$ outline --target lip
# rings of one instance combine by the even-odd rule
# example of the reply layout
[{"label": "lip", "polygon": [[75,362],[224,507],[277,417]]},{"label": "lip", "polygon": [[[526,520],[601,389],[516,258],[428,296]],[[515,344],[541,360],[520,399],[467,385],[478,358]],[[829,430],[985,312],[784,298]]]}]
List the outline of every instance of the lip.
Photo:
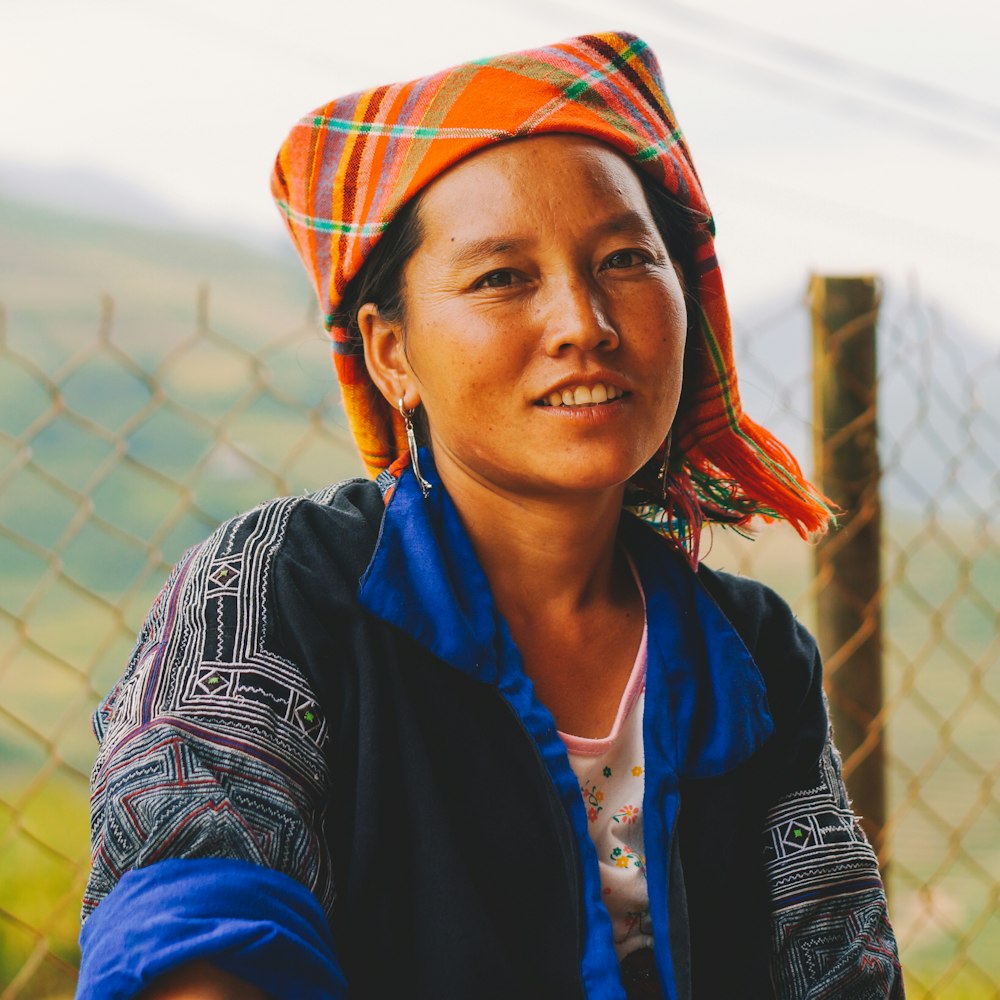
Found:
[{"label": "lip", "polygon": [[[591,371],[586,373],[571,374],[552,384],[541,393],[536,396],[534,405],[542,406],[544,401],[554,392],[560,392],[571,387],[584,386],[588,388],[601,384],[615,388],[619,394],[619,399],[632,394],[632,386],[619,375],[604,371]],[[564,407],[564,409],[574,409],[574,407]]]}]

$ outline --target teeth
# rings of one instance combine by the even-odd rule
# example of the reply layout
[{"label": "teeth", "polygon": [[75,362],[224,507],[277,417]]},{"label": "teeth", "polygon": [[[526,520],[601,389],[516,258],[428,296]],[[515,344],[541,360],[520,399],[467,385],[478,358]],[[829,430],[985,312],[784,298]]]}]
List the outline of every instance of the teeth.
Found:
[{"label": "teeth", "polygon": [[548,406],[580,406],[595,405],[611,401],[623,395],[622,391],[613,386],[598,383],[591,387],[585,386],[578,386],[560,391],[554,391],[547,396],[544,401]]}]

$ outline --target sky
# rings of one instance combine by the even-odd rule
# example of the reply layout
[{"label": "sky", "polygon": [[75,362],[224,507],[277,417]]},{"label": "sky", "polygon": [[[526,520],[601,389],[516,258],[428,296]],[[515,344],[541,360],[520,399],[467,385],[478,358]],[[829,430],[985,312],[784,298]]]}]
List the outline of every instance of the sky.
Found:
[{"label": "sky", "polygon": [[1000,5],[968,0],[921,6],[899,0],[847,0],[822,6],[787,0],[699,0],[691,5],[664,0],[504,0],[503,5],[467,0],[282,0],[161,0],[156,4],[122,0],[0,0],[0,166],[13,164],[45,186],[54,170],[86,169],[112,178],[112,197],[138,203],[146,195],[165,206],[173,221],[265,240],[280,240],[282,227],[268,193],[268,175],[278,145],[297,117],[333,97],[380,83],[411,78],[474,57],[551,42],[577,33],[614,28],[635,31],[652,44],[717,220],[719,255],[736,315],[771,300],[804,291],[809,271],[881,274],[892,287],[915,286],[922,297],[955,315],[981,338],[1000,344],[994,309],[1000,263]]}]

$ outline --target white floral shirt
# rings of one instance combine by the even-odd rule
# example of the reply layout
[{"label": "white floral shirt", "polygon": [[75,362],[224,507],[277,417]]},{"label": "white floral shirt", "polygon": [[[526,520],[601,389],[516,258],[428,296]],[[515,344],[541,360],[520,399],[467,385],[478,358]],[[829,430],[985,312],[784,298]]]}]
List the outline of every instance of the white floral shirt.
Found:
[{"label": "white floral shirt", "polygon": [[577,777],[588,815],[588,828],[599,858],[603,897],[612,921],[615,948],[620,960],[633,951],[653,945],[643,842],[642,802],[644,787],[644,765],[642,732],[646,663],[646,630],[644,626],[642,641],[611,732],[605,739],[591,739],[560,733],[567,747],[570,764]]}]

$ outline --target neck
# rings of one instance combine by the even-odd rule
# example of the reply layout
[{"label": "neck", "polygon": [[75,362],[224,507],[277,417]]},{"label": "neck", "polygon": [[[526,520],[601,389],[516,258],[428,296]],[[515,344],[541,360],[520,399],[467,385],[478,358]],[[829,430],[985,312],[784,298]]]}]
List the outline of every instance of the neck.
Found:
[{"label": "neck", "polygon": [[461,517],[490,585],[499,608],[511,624],[551,619],[553,614],[574,615],[597,603],[627,601],[634,587],[625,561],[616,557],[616,544],[625,487],[571,495],[523,497],[506,494],[440,462],[438,472]]}]

